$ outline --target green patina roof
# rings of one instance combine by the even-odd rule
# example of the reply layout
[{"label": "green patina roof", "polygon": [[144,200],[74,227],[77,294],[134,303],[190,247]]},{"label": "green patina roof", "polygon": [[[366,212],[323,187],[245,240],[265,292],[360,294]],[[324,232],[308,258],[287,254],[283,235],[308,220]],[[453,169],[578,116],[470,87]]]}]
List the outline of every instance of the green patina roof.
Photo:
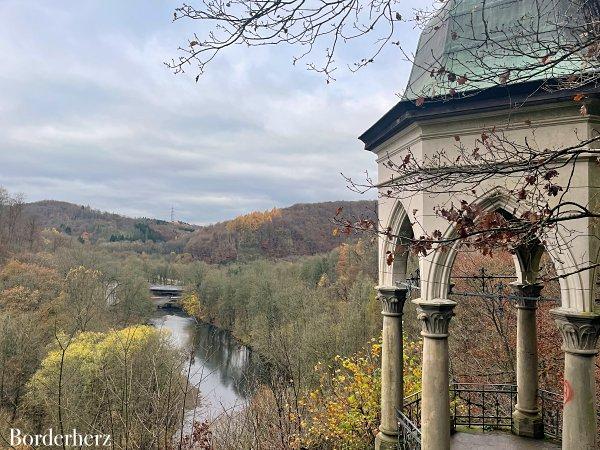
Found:
[{"label": "green patina roof", "polygon": [[422,31],[408,84],[403,99],[415,100],[419,97],[429,98],[457,93],[484,88],[506,81],[510,83],[546,78],[552,78],[570,73],[577,67],[581,67],[581,60],[576,61],[572,58],[559,64],[541,64],[542,59],[573,38],[574,32],[583,22],[585,0],[578,4],[573,0],[448,0]]}]

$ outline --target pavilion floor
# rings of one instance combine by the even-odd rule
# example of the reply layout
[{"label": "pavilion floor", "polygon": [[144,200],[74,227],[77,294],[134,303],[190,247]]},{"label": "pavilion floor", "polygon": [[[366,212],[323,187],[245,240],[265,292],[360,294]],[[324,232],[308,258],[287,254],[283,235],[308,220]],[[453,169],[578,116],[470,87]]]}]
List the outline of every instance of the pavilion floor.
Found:
[{"label": "pavilion floor", "polygon": [[560,449],[561,445],[557,443],[544,440],[538,440],[520,437],[504,432],[497,431],[483,432],[477,430],[469,431],[462,430],[453,435],[451,439],[451,450],[477,450],[481,449],[520,450],[529,450]]}]

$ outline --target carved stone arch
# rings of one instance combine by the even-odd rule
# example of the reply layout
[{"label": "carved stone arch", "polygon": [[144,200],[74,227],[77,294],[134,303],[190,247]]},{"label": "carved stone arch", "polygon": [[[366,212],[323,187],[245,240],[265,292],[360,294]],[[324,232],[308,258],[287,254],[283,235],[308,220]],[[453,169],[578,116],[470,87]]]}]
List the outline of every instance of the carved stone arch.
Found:
[{"label": "carved stone arch", "polygon": [[[384,229],[389,229],[394,238],[390,238],[382,236],[380,242],[380,255],[379,260],[380,264],[379,271],[379,284],[382,286],[394,286],[399,282],[405,281],[407,277],[408,251],[400,253],[395,253],[399,244],[403,244],[403,238],[413,239],[414,235],[411,223],[404,207],[400,201],[396,200],[387,221],[384,222]],[[388,265],[387,256],[390,252],[395,255],[391,265]]]},{"label": "carved stone arch", "polygon": [[[580,311],[586,311],[590,308],[585,306],[583,296],[583,283],[579,273],[573,273],[578,266],[568,244],[559,231],[555,231],[547,241],[547,245],[541,249],[535,248],[530,249],[533,253],[527,256],[524,248],[514,257],[519,280],[530,281],[522,278],[531,278],[532,272],[539,270],[539,261],[544,249],[548,252],[558,275],[569,275],[559,279],[561,290],[561,299],[562,307]],[[425,290],[421,295],[428,299],[446,299],[448,295],[448,290],[452,268],[459,249],[459,242],[444,251],[438,249],[426,258],[425,264],[421,264],[422,270],[422,285],[426,285]],[[495,211],[502,210],[519,218],[522,209],[512,196],[502,188],[496,188],[482,196],[476,203],[485,211]],[[455,234],[455,229],[451,224],[443,234],[444,238],[453,238]],[[531,258],[527,262],[526,258]]]}]

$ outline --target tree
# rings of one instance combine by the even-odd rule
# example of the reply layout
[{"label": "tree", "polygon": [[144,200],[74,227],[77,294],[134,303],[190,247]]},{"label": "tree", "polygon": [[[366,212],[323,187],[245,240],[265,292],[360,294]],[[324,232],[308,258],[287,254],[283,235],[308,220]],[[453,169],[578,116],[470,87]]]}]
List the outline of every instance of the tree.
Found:
[{"label": "tree", "polygon": [[[319,376],[319,384],[315,389],[311,390],[302,398],[301,404],[307,408],[303,416],[304,432],[299,438],[301,444],[300,448],[347,449],[363,449],[371,446],[373,437],[377,432],[380,417],[379,406],[381,391],[380,357],[381,353],[381,342],[373,339],[367,349],[346,357],[337,356],[330,365],[319,363],[314,367]],[[407,396],[419,391],[421,386],[420,349],[418,344],[408,341],[404,353],[404,387]]]},{"label": "tree", "polygon": [[83,332],[72,335],[57,333],[55,345],[42,361],[41,366],[27,384],[27,405],[41,417],[39,425],[43,424],[65,430],[79,429],[97,433],[111,433],[113,448],[170,448],[174,434],[179,426],[179,412],[184,401],[182,385],[186,384],[182,374],[183,358],[171,346],[168,336],[150,326],[133,326],[121,330],[102,333],[94,332]]}]

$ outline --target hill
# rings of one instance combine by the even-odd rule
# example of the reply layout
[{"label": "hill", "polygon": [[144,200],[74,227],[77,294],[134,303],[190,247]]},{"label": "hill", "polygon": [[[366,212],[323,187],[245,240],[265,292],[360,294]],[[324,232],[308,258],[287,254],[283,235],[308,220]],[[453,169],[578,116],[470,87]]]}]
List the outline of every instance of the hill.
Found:
[{"label": "hill", "polygon": [[297,204],[290,207],[261,212],[256,212],[227,221],[204,227],[192,232],[183,250],[196,258],[211,263],[220,263],[243,260],[250,260],[260,256],[264,257],[281,258],[299,255],[309,255],[327,252],[347,241],[347,237],[335,237],[332,232],[334,225],[332,221],[338,208],[342,207],[346,217],[362,217],[374,219],[376,215],[376,201],[339,201],[307,204]]},{"label": "hill", "polygon": [[78,205],[66,202],[49,200],[25,204],[24,211],[27,215],[35,217],[40,228],[53,228],[65,234],[88,240],[93,243],[106,242],[167,242],[182,238],[199,228],[196,226],[178,222],[169,222],[156,219],[144,218],[132,218],[112,213],[95,210],[88,206]]},{"label": "hill", "polygon": [[338,208],[343,208],[345,217],[376,218],[376,201],[349,201],[297,204],[290,207],[261,212],[255,212],[209,226],[197,226],[179,222],[170,222],[148,218],[132,218],[93,209],[89,207],[60,201],[46,200],[24,205],[26,215],[36,218],[37,227],[55,229],[66,235],[120,251],[163,253],[186,253],[197,259],[210,263],[220,264],[235,261],[248,261],[258,257],[279,258],[328,252],[341,244],[348,241],[348,237],[337,237],[332,234],[333,225],[332,220]]}]

